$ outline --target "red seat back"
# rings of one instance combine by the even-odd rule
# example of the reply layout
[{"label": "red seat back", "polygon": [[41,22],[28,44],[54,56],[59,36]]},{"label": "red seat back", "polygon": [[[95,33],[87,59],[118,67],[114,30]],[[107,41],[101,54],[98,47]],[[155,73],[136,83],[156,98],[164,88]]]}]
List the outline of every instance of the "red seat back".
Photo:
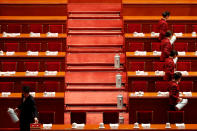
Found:
[{"label": "red seat back", "polygon": [[63,25],[49,25],[49,32],[54,33],[63,33]]},{"label": "red seat back", "polygon": [[40,62],[27,62],[23,63],[25,64],[25,71],[39,71],[40,67]]},{"label": "red seat back", "polygon": [[2,71],[17,71],[17,62],[2,62]]},{"label": "red seat back", "polygon": [[38,33],[43,33],[43,25],[41,24],[30,24],[29,27],[29,32]]},{"label": "red seat back", "polygon": [[61,66],[60,62],[47,62],[45,63],[46,67],[45,70],[50,71],[60,71],[60,64]]},{"label": "red seat back", "polygon": [[163,71],[164,69],[164,62],[153,62],[153,71]]},{"label": "red seat back", "polygon": [[47,50],[50,51],[56,51],[61,52],[62,50],[62,43],[56,42],[48,42],[47,46]]},{"label": "red seat back", "polygon": [[185,33],[186,31],[186,26],[184,25],[174,25],[172,26],[173,28],[173,33]]},{"label": "red seat back", "polygon": [[161,43],[159,42],[153,42],[152,45],[152,51],[161,51]]},{"label": "red seat back", "polygon": [[159,29],[158,24],[155,24],[151,25],[151,32],[159,33]]},{"label": "red seat back", "polygon": [[157,93],[159,91],[164,92],[169,91],[169,85],[168,81],[157,81],[155,82],[155,86]]},{"label": "red seat back", "polygon": [[131,90],[132,92],[141,91],[146,92],[148,87],[148,82],[146,81],[132,81],[132,85]]},{"label": "red seat back", "polygon": [[44,81],[43,85],[44,83],[44,87],[43,91],[52,92],[57,92],[59,90],[60,86],[60,82],[56,81]]},{"label": "red seat back", "polygon": [[184,111],[168,111],[168,122],[172,124],[179,123],[184,123]]},{"label": "red seat back", "polygon": [[191,31],[196,32],[197,32],[197,25],[192,25],[193,30]]},{"label": "red seat back", "polygon": [[22,84],[22,88],[24,86],[28,86],[30,88],[30,92],[36,92],[37,91],[38,83],[39,82],[29,81],[23,81]]},{"label": "red seat back", "polygon": [[13,92],[14,90],[14,82],[0,82],[0,92]]},{"label": "red seat back", "polygon": [[128,71],[139,71],[137,70],[141,71],[144,71],[145,67],[145,63],[143,62],[129,62],[128,65],[129,63],[128,67]]},{"label": "red seat back", "polygon": [[7,31],[5,32],[10,33],[21,33],[21,25],[19,24],[8,24],[7,27]]},{"label": "red seat back", "polygon": [[193,81],[181,81],[179,85],[181,93],[182,92],[192,92],[193,90]]},{"label": "red seat back", "polygon": [[153,119],[153,111],[136,111],[136,119],[138,123],[152,123]]},{"label": "red seat back", "polygon": [[36,51],[40,52],[41,50],[41,43],[27,43],[26,46],[26,51]]},{"label": "red seat back", "polygon": [[144,43],[138,42],[133,42],[129,43],[129,51],[131,52],[140,51],[144,51]]},{"label": "red seat back", "polygon": [[175,42],[177,43],[174,43],[174,49],[178,51],[183,51],[187,52],[188,50],[188,43],[179,42]]},{"label": "red seat back", "polygon": [[19,50],[19,44],[17,43],[5,43],[5,51],[13,51],[18,52]]},{"label": "red seat back", "polygon": [[142,29],[141,24],[128,24],[128,33],[139,32],[137,33],[142,32]]},{"label": "red seat back", "polygon": [[191,62],[177,62],[177,71],[191,71]]}]

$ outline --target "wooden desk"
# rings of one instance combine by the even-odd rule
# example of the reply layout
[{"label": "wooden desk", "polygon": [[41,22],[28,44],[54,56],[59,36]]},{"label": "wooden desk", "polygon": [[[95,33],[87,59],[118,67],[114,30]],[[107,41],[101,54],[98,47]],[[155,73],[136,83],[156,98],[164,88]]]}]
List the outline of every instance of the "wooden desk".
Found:
[{"label": "wooden desk", "polygon": [[[186,0],[179,0],[175,1],[165,0],[167,1],[159,0],[148,0],[150,1],[142,0],[123,0],[123,15],[126,16],[124,15],[138,16],[142,15],[147,16],[161,15],[162,12],[167,10],[171,12],[171,14],[178,16],[195,16],[197,13],[195,10],[196,6],[197,6],[197,2],[196,1]],[[165,7],[165,10],[162,8]]]},{"label": "wooden desk", "polygon": [[11,0],[1,0],[0,5],[1,3],[1,7],[0,11],[2,16],[27,16],[25,15],[34,16],[38,16],[39,13],[39,16],[66,16],[67,8],[67,0],[58,0],[54,1],[48,0],[35,0],[37,1],[31,0],[27,0],[29,1],[23,0],[18,0],[20,1],[15,0],[9,1]]},{"label": "wooden desk", "polygon": [[[135,52],[126,52],[127,62],[127,67],[129,67],[129,63],[132,62],[144,62],[145,64],[145,71],[154,71],[153,68],[153,62],[160,62],[160,56],[153,55],[153,52],[147,52],[146,56],[143,56],[135,55]],[[191,62],[191,71],[197,71],[197,59],[196,61],[197,55],[195,55],[195,52],[186,52],[186,55],[183,56],[179,55],[178,58],[178,62]]]},{"label": "wooden desk", "polygon": [[[105,129],[101,129],[97,128],[100,126],[96,125],[85,125],[84,129],[73,129],[77,131],[82,130],[90,131],[94,130],[98,131],[96,130],[114,130],[109,128],[111,127],[109,125],[105,124]],[[132,124],[127,125],[125,124],[123,125],[119,125],[119,127],[118,131],[132,131],[141,130],[139,131],[143,130],[147,130],[147,129],[143,129],[143,128],[140,124],[139,127],[141,128],[137,129],[132,128],[135,126]],[[175,131],[181,130],[181,131],[197,129],[197,125],[195,124],[185,124],[186,129],[178,129],[175,124],[171,124],[171,129],[167,129],[170,130],[177,130]],[[47,129],[50,130],[54,130],[52,131],[58,130],[56,131],[61,130],[73,130],[71,125],[60,125],[56,124],[54,125],[53,125],[51,129]],[[156,131],[154,130],[159,131],[166,130],[165,127],[167,125],[163,124],[151,124],[151,129],[148,129],[150,131]],[[41,128],[40,130],[47,130],[42,128]]]},{"label": "wooden desk", "polygon": [[[132,81],[147,81],[148,83],[148,91],[150,92],[154,92],[155,90],[155,82],[158,81],[163,81],[163,76],[159,75],[155,75],[155,72],[148,72],[148,75],[136,75],[136,72],[127,72],[128,78],[128,85],[129,91],[132,86]],[[182,77],[182,81],[193,81],[193,91],[196,92],[197,90],[196,85],[197,87],[197,79],[196,81],[197,76],[197,72],[188,72],[189,75],[188,76],[184,76]]]},{"label": "wooden desk", "polygon": [[[128,50],[132,47],[129,47],[129,43],[136,42],[140,42],[144,43],[144,50],[146,51],[150,51],[148,52],[152,51],[152,44],[150,43],[157,42],[161,42],[159,41],[157,36],[151,37],[151,34],[149,33],[145,33],[145,36],[141,37],[134,37],[132,33],[125,33],[125,35],[126,41],[125,39],[126,47],[126,51],[130,51]],[[183,34],[183,36],[177,37],[176,43],[177,42],[183,42],[188,43],[188,52],[192,52],[196,51],[196,49],[197,37],[194,37],[190,34],[192,33],[185,33],[187,34]]]},{"label": "wooden desk", "polygon": [[[149,92],[151,93],[144,93],[144,96],[138,97],[140,96],[135,96],[130,93],[129,98],[130,96],[129,103],[129,107],[130,123],[135,123],[136,121],[136,111],[139,110],[152,110],[153,112],[153,123],[166,123],[167,121],[167,112],[169,109],[169,97],[167,96],[157,96],[157,93],[153,93]],[[187,98],[188,100],[188,104],[182,109],[185,113],[184,112],[184,117],[185,123],[196,123],[197,121],[196,116],[197,118],[196,108],[197,108],[196,104],[197,98],[197,93],[192,93],[192,96],[183,96],[183,98]]]},{"label": "wooden desk", "polygon": [[[43,97],[43,93],[36,93],[35,99],[38,111],[39,112],[54,112],[54,116],[55,124],[63,124],[64,122],[64,93],[59,93],[57,92],[55,97]],[[5,119],[1,119],[0,121],[1,125],[0,124],[0,128],[14,128],[19,127],[19,124],[13,124],[10,119],[7,113],[7,109],[10,108],[8,107],[15,108],[20,104],[21,100],[21,93],[13,93],[8,97],[2,97],[0,94],[0,101],[1,105],[0,106],[0,111],[1,109],[0,116]]]}]

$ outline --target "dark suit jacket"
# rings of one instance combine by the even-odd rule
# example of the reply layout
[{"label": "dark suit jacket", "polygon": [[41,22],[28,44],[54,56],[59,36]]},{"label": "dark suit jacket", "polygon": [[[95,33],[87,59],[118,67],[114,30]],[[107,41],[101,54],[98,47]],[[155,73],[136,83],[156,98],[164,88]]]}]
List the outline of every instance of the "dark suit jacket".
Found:
[{"label": "dark suit jacket", "polygon": [[38,115],[34,99],[31,95],[28,96],[24,102],[23,101],[24,96],[22,94],[22,102],[20,106],[17,108],[21,111],[20,116],[20,122],[23,123],[23,122],[26,123],[32,123],[34,122],[34,118],[37,117],[38,117]]}]

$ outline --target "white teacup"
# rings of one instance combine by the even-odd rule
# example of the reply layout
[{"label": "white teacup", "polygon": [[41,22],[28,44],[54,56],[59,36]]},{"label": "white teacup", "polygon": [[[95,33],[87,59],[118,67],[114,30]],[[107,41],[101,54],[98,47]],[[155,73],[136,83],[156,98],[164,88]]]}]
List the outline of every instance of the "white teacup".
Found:
[{"label": "white teacup", "polygon": [[134,128],[139,128],[139,123],[135,122],[137,123],[134,123]]},{"label": "white teacup", "polygon": [[171,128],[170,123],[166,123],[166,127],[164,128]]},{"label": "white teacup", "polygon": [[104,123],[100,123],[99,126],[99,128],[105,128]]}]

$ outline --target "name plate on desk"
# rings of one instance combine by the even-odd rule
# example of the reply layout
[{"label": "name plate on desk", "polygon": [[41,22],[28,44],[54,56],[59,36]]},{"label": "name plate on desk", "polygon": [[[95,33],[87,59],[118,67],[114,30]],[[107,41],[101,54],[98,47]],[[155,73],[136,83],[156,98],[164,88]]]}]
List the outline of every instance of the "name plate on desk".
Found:
[{"label": "name plate on desk", "polygon": [[0,72],[0,77],[2,75],[6,76],[15,75],[16,72],[14,71],[9,71],[5,72]]},{"label": "name plate on desk", "polygon": [[38,71],[26,71],[26,74],[24,75],[29,76],[37,76],[38,75]]},{"label": "name plate on desk", "polygon": [[138,91],[140,92],[135,92],[134,96],[144,96],[144,92],[142,91]]},{"label": "name plate on desk", "polygon": [[45,71],[45,75],[48,76],[52,76],[50,75],[54,76],[57,75],[57,71]]},{"label": "name plate on desk", "polygon": [[179,37],[183,36],[183,33],[175,33],[174,32],[175,36]]},{"label": "name plate on desk", "polygon": [[151,37],[159,37],[159,35],[160,33],[151,32]]},{"label": "name plate on desk", "polygon": [[46,51],[46,53],[45,54],[50,56],[54,56],[58,55],[58,51]]},{"label": "name plate on desk", "polygon": [[43,128],[46,129],[51,129],[52,128],[52,124],[43,124]]},{"label": "name plate on desk", "polygon": [[15,37],[20,36],[20,33],[9,33],[3,32],[3,37]]},{"label": "name plate on desk", "polygon": [[41,128],[41,124],[39,122],[38,124],[32,123],[31,125],[30,123],[30,128],[35,129],[40,129]]},{"label": "name plate on desk", "polygon": [[10,56],[15,54],[14,50],[13,52],[6,52],[6,55]]},{"label": "name plate on desk", "polygon": [[35,51],[37,52],[29,51],[27,51],[27,55],[30,56],[38,56],[39,52]]},{"label": "name plate on desk", "polygon": [[157,96],[169,96],[169,92],[160,92],[160,90],[157,94]]},{"label": "name plate on desk", "polygon": [[155,75],[164,75],[166,73],[163,71],[155,71]]},{"label": "name plate on desk", "polygon": [[134,32],[133,35],[135,37],[144,37],[145,36],[144,33],[142,33]]},{"label": "name plate on desk", "polygon": [[185,128],[185,124],[183,123],[177,123],[175,124],[178,129],[184,129]]},{"label": "name plate on desk", "polygon": [[2,97],[8,97],[10,94],[11,96],[11,92],[3,92],[1,93]]},{"label": "name plate on desk", "polygon": [[196,32],[192,32],[192,37],[196,37]]},{"label": "name plate on desk", "polygon": [[148,53],[145,51],[136,51],[135,50],[134,55],[144,56]]},{"label": "name plate on desk", "polygon": [[192,96],[192,92],[183,92],[183,95],[188,96]]},{"label": "name plate on desk", "polygon": [[58,37],[58,33],[54,33],[48,32],[47,35],[47,37]]},{"label": "name plate on desk", "polygon": [[118,129],[119,128],[119,124],[109,124],[111,129]]},{"label": "name plate on desk", "polygon": [[148,124],[142,124],[144,123],[141,124],[144,129],[150,129],[151,124],[150,123]]},{"label": "name plate on desk", "polygon": [[36,33],[30,32],[30,37],[40,37],[40,33]]},{"label": "name plate on desk", "polygon": [[3,56],[4,54],[4,52],[2,51],[0,51],[0,55]]},{"label": "name plate on desk", "polygon": [[161,51],[153,51],[153,55],[158,56],[162,55],[161,54]]},{"label": "name plate on desk", "polygon": [[136,75],[148,75],[148,72],[140,71],[136,71]]},{"label": "name plate on desk", "polygon": [[44,92],[43,95],[45,97],[55,97],[55,94],[57,93],[53,92]]},{"label": "name plate on desk", "polygon": [[186,52],[182,51],[183,52],[178,52],[178,56],[179,55],[183,56],[186,55]]}]

